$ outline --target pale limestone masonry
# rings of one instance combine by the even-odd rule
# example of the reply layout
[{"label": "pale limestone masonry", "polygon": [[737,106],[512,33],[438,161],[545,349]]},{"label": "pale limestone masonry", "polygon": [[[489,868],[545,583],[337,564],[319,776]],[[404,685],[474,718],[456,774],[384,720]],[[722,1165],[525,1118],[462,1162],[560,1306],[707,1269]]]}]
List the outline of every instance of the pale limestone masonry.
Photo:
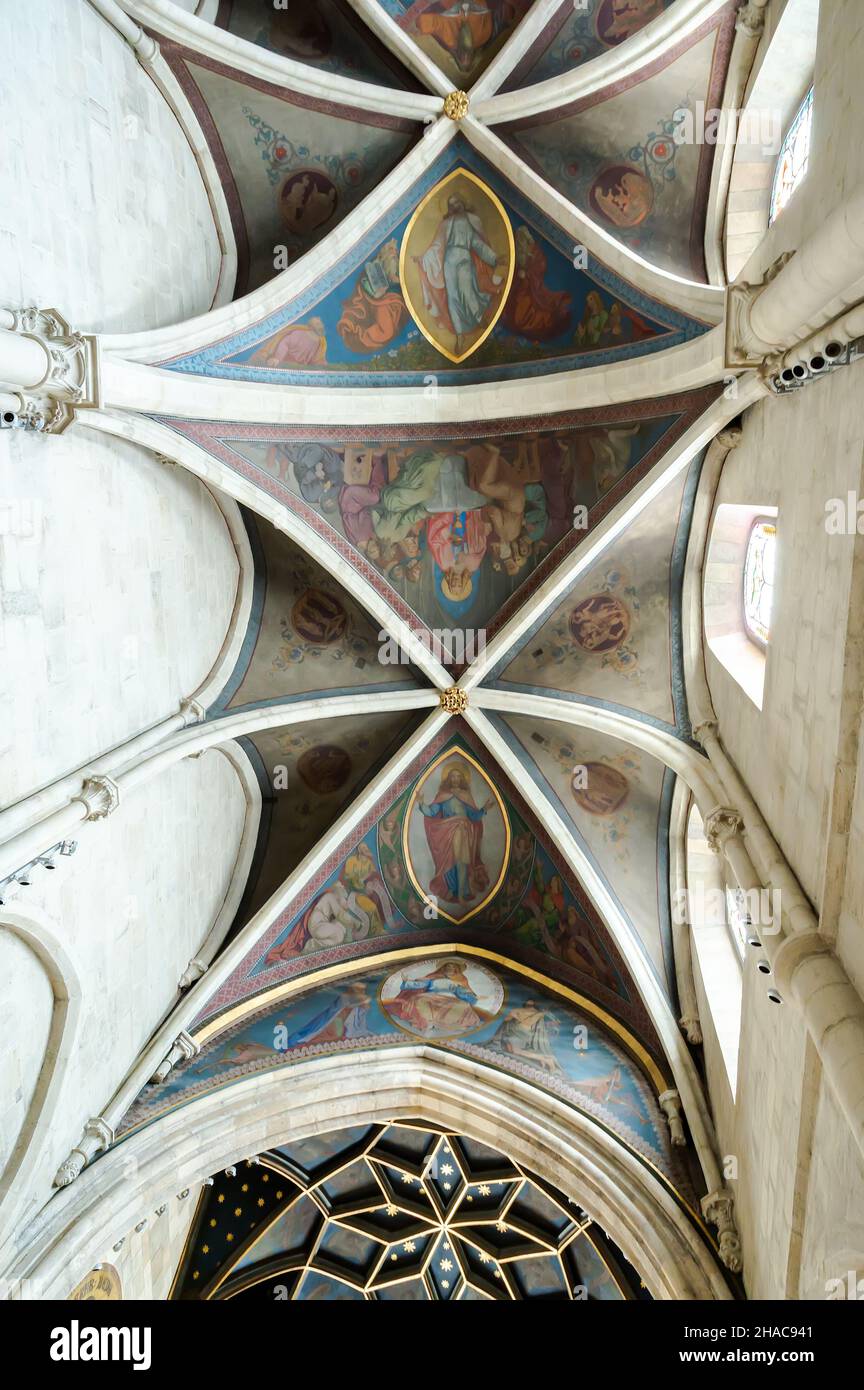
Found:
[{"label": "pale limestone masonry", "polygon": [[191,149],[176,118],[121,36],[84,0],[29,0],[0,6],[0,51],[3,55],[3,81],[0,85],[0,127],[3,131],[3,178],[7,190],[27,190],[37,170],[51,192],[48,201],[21,196],[3,198],[0,207],[0,305],[11,307],[34,302],[60,305],[78,330],[121,331],[160,326],[208,310],[216,287],[221,253],[206,191]]}]

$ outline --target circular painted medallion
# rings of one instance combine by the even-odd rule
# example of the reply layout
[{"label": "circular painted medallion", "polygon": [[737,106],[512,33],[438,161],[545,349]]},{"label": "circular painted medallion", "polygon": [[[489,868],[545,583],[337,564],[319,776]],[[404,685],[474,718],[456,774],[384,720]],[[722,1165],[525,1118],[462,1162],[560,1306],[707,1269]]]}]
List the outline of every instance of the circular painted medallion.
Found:
[{"label": "circular painted medallion", "polygon": [[300,756],[297,763],[297,770],[304,784],[311,790],[321,794],[330,794],[340,789],[348,779],[352,766],[351,760],[347,752],[339,746],[323,744],[309,749]]},{"label": "circular painted medallion", "polygon": [[291,613],[291,621],[298,635],[306,641],[314,644],[327,645],[333,644],[344,635],[347,625],[347,613],[337,597],[313,588],[304,591],[294,604]]},{"label": "circular painted medallion", "polygon": [[601,593],[588,596],[576,605],[569,615],[569,629],[574,642],[586,652],[602,654],[615,650],[626,640],[630,630],[630,614],[624,604],[612,594]]},{"label": "circular painted medallion", "polygon": [[449,957],[411,963],[390,974],[381,987],[379,1001],[382,1011],[397,1027],[415,1036],[428,1039],[454,1038],[475,1032],[489,1024],[499,1013],[504,1001],[504,986],[493,972],[472,961]]},{"label": "circular painted medallion", "polygon": [[629,791],[629,783],[625,776],[617,769],[600,762],[590,762],[584,765],[586,786],[581,785],[581,778],[574,778],[571,783],[571,788],[574,799],[581,808],[594,815],[604,816],[613,814],[624,803]]}]

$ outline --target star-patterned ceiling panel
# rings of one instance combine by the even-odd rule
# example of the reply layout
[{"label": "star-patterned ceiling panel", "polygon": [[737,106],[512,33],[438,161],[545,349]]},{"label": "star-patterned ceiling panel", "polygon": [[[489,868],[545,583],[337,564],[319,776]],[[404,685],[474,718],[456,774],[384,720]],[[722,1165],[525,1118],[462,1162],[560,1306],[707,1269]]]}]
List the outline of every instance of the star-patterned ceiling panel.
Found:
[{"label": "star-patterned ceiling panel", "polygon": [[165,40],[161,49],[183,88],[200,123],[223,186],[232,221],[238,252],[237,297],[273,278],[330,232],[381,180],[409,149],[420,133],[417,124],[382,112],[369,112],[300,94],[252,77]]},{"label": "star-patterned ceiling panel", "polygon": [[348,560],[413,629],[436,635],[443,663],[458,668],[479,654],[479,644],[490,639],[499,628],[680,437],[716,395],[714,388],[627,406],[508,420],[489,425],[380,427],[374,439],[362,430],[238,425],[178,420],[164,421],[295,512],[341,557]]},{"label": "star-patterned ceiling panel", "polygon": [[642,1280],[615,1245],[579,1205],[498,1152],[463,1136],[404,1121],[390,1125],[340,1130],[273,1150],[229,1173],[217,1175],[200,1204],[171,1294],[174,1299],[301,1301],[439,1301],[540,1299],[594,1301],[648,1299]]},{"label": "star-patterned ceiling panel", "polygon": [[706,279],[704,253],[705,223],[716,137],[704,113],[720,107],[733,36],[735,6],[723,10],[687,40],[632,77],[571,104],[501,128],[516,151],[559,192],[606,231],[643,258],[682,277],[701,281]]},{"label": "star-patterned ceiling panel", "polygon": [[507,714],[498,722],[528,771],[569,823],[576,837],[631,927],[660,983],[674,999],[674,986],[669,919],[668,832],[672,777],[661,763],[649,755],[611,736],[549,720]]},{"label": "star-patterned ceiling panel", "polygon": [[665,12],[675,0],[581,0],[577,5],[571,0],[563,0],[536,39],[526,50],[504,83],[501,90],[512,90],[555,78],[619,46]]},{"label": "star-patterned ceiling panel", "polygon": [[534,0],[379,0],[385,10],[433,61],[458,89],[466,89],[475,82],[530,8]]},{"label": "star-patterned ceiling panel", "polygon": [[[514,787],[484,771],[484,754],[466,727],[458,736],[443,733],[427,747],[347,842],[335,848],[322,869],[275,920],[208,1003],[200,1021],[313,970],[357,960],[370,953],[398,951],[458,939],[560,979],[622,1020],[659,1056],[659,1043],[621,956],[582,889]],[[273,808],[275,845],[283,845],[276,832],[306,836],[305,822],[321,812],[306,788],[303,802],[289,795],[284,811],[278,794]],[[303,729],[294,734],[258,735],[257,741],[272,762],[289,745],[302,743]],[[274,874],[299,858],[293,839],[287,851],[268,856]],[[337,763],[337,745],[328,751],[328,767]],[[348,725],[350,721],[334,720],[327,729]]]},{"label": "star-patterned ceiling panel", "polygon": [[701,456],[687,472],[679,473],[631,525],[576,582],[559,608],[527,637],[496,683],[501,687],[539,694],[562,693],[607,708],[635,711],[671,731],[689,735],[682,662],[681,586],[691,511],[701,464]]},{"label": "star-patterned ceiling panel", "polygon": [[[173,1110],[249,1077],[342,1052],[376,1052],[417,1042],[480,1062],[532,1083],[599,1122],[678,1191],[693,1196],[656,1097],[669,1086],[668,1077],[633,1036],[608,1015],[525,974],[480,955],[432,950],[423,954],[406,953],[381,965],[316,983],[305,992],[253,1005],[238,1018],[207,1038],[196,1057],[174,1069],[164,1083],[147,1085],[122,1121],[121,1138]],[[336,1184],[329,1195],[337,1201],[345,1192]]]},{"label": "star-patterned ceiling panel", "polygon": [[387,637],[351,594],[283,533],[264,520],[246,513],[245,517],[256,565],[255,597],[246,640],[232,677],[209,713],[264,706],[321,694],[343,695],[380,686],[416,687],[420,679],[408,664],[383,661]]},{"label": "star-patterned ceiling panel", "polygon": [[417,83],[362,22],[347,0],[292,0],[285,6],[275,7],[272,0],[221,0],[216,22],[234,35],[291,60],[305,63],[334,75],[402,89],[417,90]]},{"label": "star-patterned ceiling panel", "polygon": [[246,920],[270,897],[367,783],[397,750],[417,725],[419,714],[364,713],[362,717],[321,718],[310,722],[263,730],[241,741],[258,774],[264,799],[259,837],[259,851],[247,889],[246,902],[239,918]]},{"label": "star-patterned ceiling panel", "polygon": [[[701,335],[711,326],[645,294],[587,254],[574,255],[574,235],[553,222],[458,136],[403,196],[307,288],[267,318],[212,345],[162,364],[175,371],[240,380],[323,387],[424,385],[428,388],[510,379],[612,363],[672,347]],[[460,195],[457,208],[445,187],[426,206],[424,227],[415,235],[412,218],[437,186],[461,169],[481,182],[482,193]],[[444,263],[444,239],[462,233],[471,239],[472,282],[467,288]],[[449,356],[437,349],[410,312],[403,284],[406,265],[418,265],[415,295],[432,335],[454,352]],[[512,253],[496,249],[488,193],[499,201],[512,233]],[[468,330],[493,323],[466,360],[457,360]],[[272,162],[272,142],[267,135],[256,150],[260,160]],[[396,137],[393,132],[378,132],[375,147]],[[453,233],[449,218],[462,219]],[[500,305],[512,271],[512,285]]]}]

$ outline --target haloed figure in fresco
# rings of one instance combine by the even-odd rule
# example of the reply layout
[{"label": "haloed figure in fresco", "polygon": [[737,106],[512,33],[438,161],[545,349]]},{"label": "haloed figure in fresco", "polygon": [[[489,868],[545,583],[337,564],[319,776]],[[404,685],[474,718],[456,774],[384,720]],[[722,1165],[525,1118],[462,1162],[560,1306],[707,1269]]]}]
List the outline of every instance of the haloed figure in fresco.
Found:
[{"label": "haloed figure in fresco", "polygon": [[479,809],[475,803],[464,771],[459,765],[449,764],[443,770],[437,793],[433,801],[418,803],[425,820],[426,836],[435,867],[435,873],[430,882],[431,893],[437,898],[451,903],[468,902],[485,892],[489,883],[489,875],[481,855],[484,816],[495,804],[491,797]]},{"label": "haloed figure in fresco", "polygon": [[447,211],[439,224],[432,242],[423,255],[416,258],[420,271],[425,307],[432,319],[454,335],[456,356],[462,355],[468,336],[479,329],[497,300],[506,277],[503,270],[498,270],[498,257],[486,238],[481,219],[460,196],[452,195],[448,198]]},{"label": "haloed figure in fresco", "polygon": [[446,51],[454,61],[460,73],[470,73],[489,44],[512,27],[525,12],[531,0],[434,0],[415,20],[417,34],[431,38]]},{"label": "haloed figure in fresco", "polygon": [[389,1016],[423,1037],[446,1036],[475,1030],[488,1022],[491,1016],[479,1007],[478,996],[471,986],[464,968],[456,961],[446,961],[423,977],[403,979],[396,998],[388,1000],[386,1006]]}]

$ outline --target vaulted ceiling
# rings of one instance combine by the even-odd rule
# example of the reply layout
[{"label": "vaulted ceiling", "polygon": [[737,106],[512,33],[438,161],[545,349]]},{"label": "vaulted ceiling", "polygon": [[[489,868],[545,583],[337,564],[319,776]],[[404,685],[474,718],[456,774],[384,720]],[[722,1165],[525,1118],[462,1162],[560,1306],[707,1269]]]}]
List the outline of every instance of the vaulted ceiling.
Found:
[{"label": "vaulted ceiling", "polygon": [[[708,0],[592,0],[579,7],[542,0],[325,0],[274,11],[271,4],[223,0],[217,21],[232,42],[198,51],[175,38],[162,48],[202,124],[224,192],[238,246],[236,300],[152,347],[147,357],[195,408],[152,411],[165,443],[242,497],[254,574],[249,626],[236,668],[206,718],[240,740],[262,788],[262,818],[249,883],[223,960],[198,987],[191,1029],[202,1051],[161,1085],[146,1088],[128,1117],[127,1132],[240,1077],[325,1051],[425,1039],[519,1072],[596,1116],[689,1202],[693,1181],[672,1149],[657,1098],[671,1083],[669,1024],[677,1015],[669,904],[669,820],[676,759],[695,760],[684,687],[681,622],[682,572],[704,447],[731,414],[713,344],[723,296],[707,279],[705,247],[717,230],[711,195],[714,146],[679,139],[684,114],[722,101],[736,7]],[[469,114],[458,124],[436,114],[450,87],[469,93]],[[438,705],[442,690],[456,683],[468,701],[455,718]],[[305,1244],[291,1296],[314,1297]],[[310,1196],[306,1206],[322,1247],[326,1204]],[[346,1288],[367,1289],[366,1264],[345,1275]],[[285,1026],[286,1047],[273,1054],[273,1027]],[[380,1254],[388,1241],[370,1229],[365,1243]],[[572,1041],[583,1025],[591,1038],[585,1054]]]}]

